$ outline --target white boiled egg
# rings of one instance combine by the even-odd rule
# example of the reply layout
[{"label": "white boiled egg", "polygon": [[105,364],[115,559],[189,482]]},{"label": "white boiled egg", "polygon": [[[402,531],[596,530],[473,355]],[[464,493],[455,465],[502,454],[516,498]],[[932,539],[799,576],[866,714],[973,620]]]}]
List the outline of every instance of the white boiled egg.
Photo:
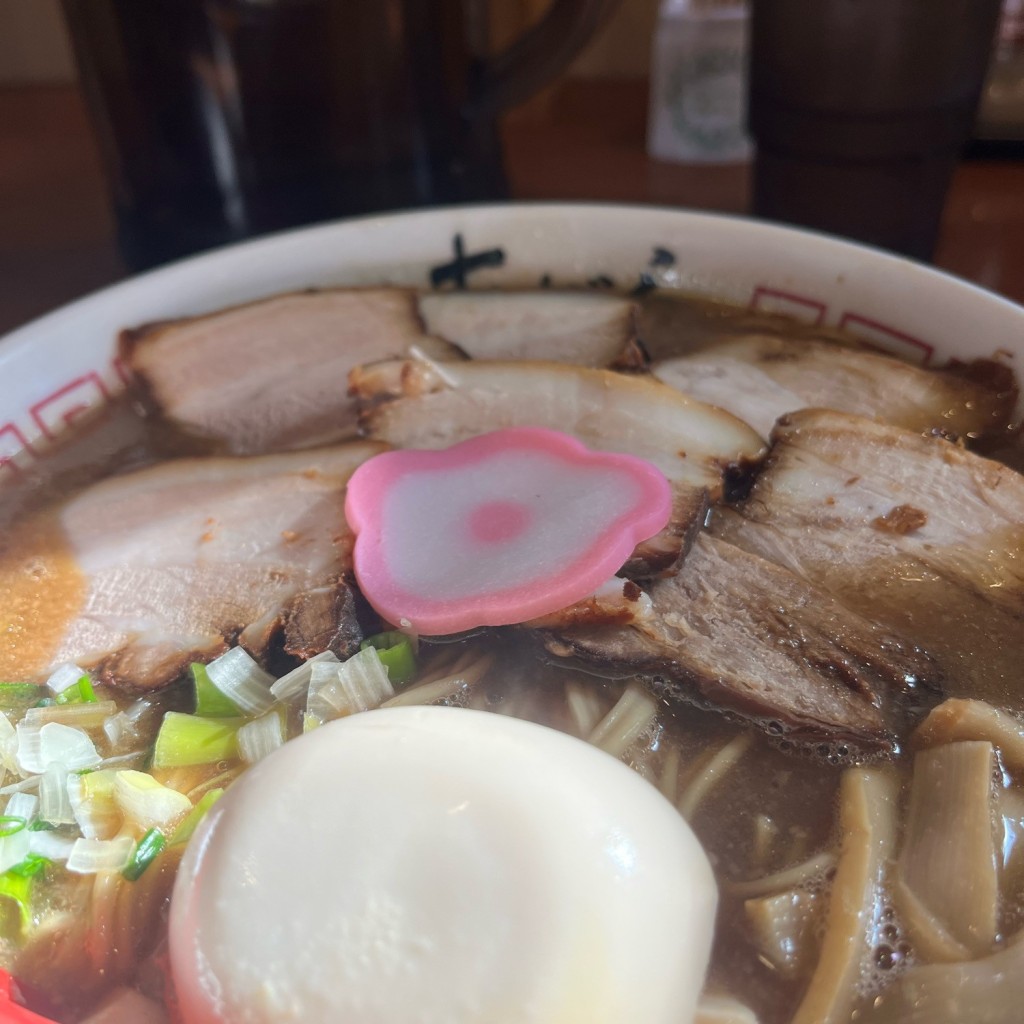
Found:
[{"label": "white boiled egg", "polygon": [[282,748],[246,773],[215,806],[187,850],[175,887],[169,926],[173,977],[185,1024],[687,1024],[693,1019],[708,960],[718,894],[708,861],[688,825],[654,787],[612,757],[558,731],[495,714],[451,708],[421,707],[370,711],[323,726]]}]

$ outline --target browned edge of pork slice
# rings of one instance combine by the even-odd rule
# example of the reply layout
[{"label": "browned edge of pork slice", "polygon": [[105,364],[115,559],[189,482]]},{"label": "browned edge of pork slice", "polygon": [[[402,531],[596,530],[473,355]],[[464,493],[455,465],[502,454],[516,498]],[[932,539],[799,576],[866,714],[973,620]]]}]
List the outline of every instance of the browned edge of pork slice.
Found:
[{"label": "browned edge of pork slice", "polygon": [[673,573],[689,552],[695,539],[707,523],[711,505],[708,491],[677,487],[674,492],[671,517],[666,527],[656,535],[637,545],[630,557],[619,570],[623,575],[631,579],[646,579]]},{"label": "browned edge of pork slice", "polygon": [[729,410],[767,437],[779,416],[812,406],[863,415],[915,431],[936,431],[970,437],[1005,434],[1013,415],[1017,392],[1012,373],[987,360],[961,366],[955,371],[927,370],[874,351],[823,341],[756,334],[726,340],[698,352],[657,362],[651,370],[659,379],[685,393]]},{"label": "browned edge of pork slice", "polygon": [[455,347],[424,332],[414,291],[398,288],[357,288],[289,293],[195,317],[154,324],[121,332],[119,352],[146,407],[181,433],[218,449],[236,453],[255,453],[304,447],[355,435],[358,411],[347,390],[347,374],[354,364],[408,354],[414,346],[436,359],[462,357]]},{"label": "browned edge of pork slice", "polygon": [[265,663],[284,652],[305,657],[329,647],[346,654],[359,639],[358,605],[349,582],[352,538],[344,517],[344,486],[358,465],[387,446],[363,441],[324,449],[259,457],[223,457],[170,461],[102,481],[20,524],[0,543],[0,617],[12,624],[0,652],[0,678],[43,680],[59,663],[74,662],[95,671],[103,681],[139,691],[159,687],[176,679],[192,661],[207,661],[237,642]]},{"label": "browned edge of pork slice", "polygon": [[503,359],[546,360],[594,367],[639,368],[644,365],[644,354],[637,340],[638,306],[625,297],[589,292],[558,292],[544,291],[512,292],[462,291],[422,294],[418,306],[428,332],[456,344],[474,359]]},{"label": "browned edge of pork slice", "polygon": [[627,567],[631,575],[642,577],[672,570],[706,516],[706,501],[722,497],[724,471],[739,464],[757,462],[764,453],[764,444],[754,431],[728,413],[682,396],[653,378],[545,362],[471,361],[430,365],[410,359],[354,369],[349,379],[354,392],[367,403],[363,427],[369,436],[399,447],[438,449],[492,430],[517,426],[545,427],[571,434],[591,448],[643,457],[663,472],[674,489],[674,515],[666,530],[637,548]]},{"label": "browned edge of pork slice", "polygon": [[704,533],[699,536],[678,574],[650,585],[651,612],[627,627],[567,628],[545,633],[547,651],[603,675],[641,675],[657,695],[709,704],[751,719],[771,733],[807,743],[847,743],[867,752],[892,751],[905,728],[903,703],[912,695],[915,704],[939,682],[935,668],[926,655],[891,632],[853,612],[820,589],[772,563]]},{"label": "browned edge of pork slice", "polygon": [[1008,467],[983,458],[939,438],[928,438],[863,418],[817,410],[786,416],[778,425],[770,459],[749,496],[737,509],[718,512],[712,523],[713,533],[786,567],[833,594],[845,604],[885,624],[927,650],[942,668],[949,695],[984,698],[1002,707],[1015,705],[1024,655],[1024,478]]},{"label": "browned edge of pork slice", "polygon": [[331,650],[342,659],[357,652],[364,637],[363,625],[369,621],[379,621],[359,591],[353,572],[346,572],[338,579],[300,593],[290,605],[284,623],[283,652],[292,657],[306,660],[326,650]]},{"label": "browned edge of pork slice", "polygon": [[527,628],[551,631],[571,628],[605,626],[621,626],[641,623],[652,615],[653,607],[649,595],[633,580],[614,577],[603,585],[592,595],[567,607],[523,623]]}]

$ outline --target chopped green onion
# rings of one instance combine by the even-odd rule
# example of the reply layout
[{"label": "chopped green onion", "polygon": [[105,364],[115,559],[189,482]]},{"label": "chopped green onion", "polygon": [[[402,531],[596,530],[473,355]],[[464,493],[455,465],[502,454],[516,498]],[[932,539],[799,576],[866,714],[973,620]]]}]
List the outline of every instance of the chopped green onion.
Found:
[{"label": "chopped green onion", "polygon": [[166,844],[166,838],[159,829],[153,828],[145,833],[138,843],[128,863],[122,870],[122,876],[129,881],[136,881],[156,858]]},{"label": "chopped green onion", "polygon": [[82,838],[75,840],[69,853],[65,866],[68,871],[77,874],[100,874],[106,872],[120,872],[127,864],[136,844],[129,836],[119,836],[109,840],[97,840]]},{"label": "chopped green onion", "polygon": [[341,663],[333,651],[327,650],[308,659],[293,670],[280,678],[270,686],[270,694],[278,701],[290,701],[297,697],[306,695],[310,684],[313,666],[326,661],[336,665]]},{"label": "chopped green onion", "polygon": [[25,818],[20,816],[4,814],[0,816],[0,838],[5,838],[9,836],[14,835],[21,831],[27,826],[27,822]]},{"label": "chopped green onion", "polygon": [[36,818],[40,799],[35,794],[20,791],[12,794],[4,810],[5,815],[23,818],[27,822],[31,822]]},{"label": "chopped green onion", "polygon": [[0,683],[0,709],[9,710],[15,710],[32,705],[40,698],[41,688],[35,684],[29,683]]},{"label": "chopped green onion", "polygon": [[168,712],[164,717],[157,737],[153,755],[153,766],[157,768],[186,766],[238,759],[237,732],[245,719],[207,718],[175,712]]},{"label": "chopped green onion", "polygon": [[17,921],[16,934],[9,937],[20,938],[31,924],[30,903],[34,880],[50,863],[46,858],[30,853],[26,858],[0,875],[0,904],[10,904],[15,912]]},{"label": "chopped green onion", "polygon": [[192,803],[185,794],[163,785],[150,774],[134,770],[121,770],[114,774],[114,800],[126,819],[143,830],[155,828],[163,829],[175,824],[192,809]]},{"label": "chopped green onion", "polygon": [[416,659],[410,639],[407,635],[397,631],[389,631],[369,637],[360,644],[361,651],[371,646],[377,650],[381,662],[388,671],[389,680],[394,684],[402,684],[414,678],[417,668]]},{"label": "chopped green onion", "polygon": [[101,758],[88,734],[81,729],[50,721],[40,726],[23,720],[17,727],[17,763],[23,774],[42,774],[53,763],[61,763],[68,772],[98,766]]},{"label": "chopped green onion", "polygon": [[226,718],[237,717],[242,713],[238,705],[216,687],[210,679],[205,665],[198,663],[192,663],[191,672],[195,687],[196,708],[194,713],[198,716],[208,718]]},{"label": "chopped green onion", "polygon": [[0,840],[0,873],[5,872],[25,859],[31,851],[30,848],[32,835],[26,826],[36,819],[39,800],[34,794],[17,792],[12,795],[3,811],[3,818],[7,825],[4,836]]},{"label": "chopped green onion", "polygon": [[224,793],[224,788],[216,788],[208,791],[197,803],[189,814],[180,823],[171,838],[170,845],[175,846],[188,842],[195,831],[208,812]]},{"label": "chopped green onion", "polygon": [[394,689],[376,648],[367,646],[339,665],[320,663],[313,666],[307,699],[306,713],[321,723],[380,706],[383,702],[394,696]]},{"label": "chopped green onion", "polygon": [[44,697],[34,704],[33,707],[38,708],[51,707],[56,705],[56,700],[51,697]]},{"label": "chopped green onion", "polygon": [[75,823],[74,813],[68,794],[68,773],[60,763],[51,763],[41,777],[39,788],[39,807],[38,811],[40,819],[59,825]]},{"label": "chopped green onion", "polygon": [[92,682],[88,674],[83,674],[76,683],[60,692],[54,702],[59,705],[68,704],[74,704],[97,703],[97,699]]},{"label": "chopped green onion", "polygon": [[46,867],[50,866],[51,861],[45,857],[34,854],[29,854],[23,861],[9,869],[8,873],[12,873],[27,878],[34,877],[41,873]]},{"label": "chopped green onion", "polygon": [[252,765],[283,745],[286,741],[284,716],[279,712],[274,710],[265,715],[246,723],[238,730],[238,751],[243,760]]},{"label": "chopped green onion", "polygon": [[56,722],[60,724],[83,729],[87,731],[103,728],[109,719],[118,713],[116,703],[112,700],[60,703],[56,702],[46,707],[34,707],[26,710],[22,722],[26,725],[42,726],[49,722]]},{"label": "chopped green onion", "polygon": [[58,826],[48,821],[38,819],[29,826],[29,832],[39,832],[55,830]]},{"label": "chopped green onion", "polygon": [[85,838],[96,839],[109,839],[116,835],[122,825],[122,816],[114,797],[114,790],[117,772],[109,769],[101,769],[95,771],[70,775],[68,782],[68,794],[76,822]]},{"label": "chopped green onion", "polygon": [[68,835],[62,834],[56,831],[48,831],[44,832],[33,832],[30,836],[29,853],[52,862],[66,862],[74,848],[75,839]]},{"label": "chopped green onion", "polygon": [[112,748],[119,748],[128,743],[140,738],[140,727],[153,709],[154,705],[150,701],[139,699],[125,709],[112,714],[103,722],[103,731]]},{"label": "chopped green onion", "polygon": [[25,859],[32,851],[31,847],[33,835],[25,828],[13,835],[0,840],[0,873],[4,872]]},{"label": "chopped green onion", "polygon": [[83,676],[87,674],[84,669],[73,663],[66,663],[58,667],[47,680],[46,685],[52,693],[59,694],[67,689],[76,685]]},{"label": "chopped green onion", "polygon": [[[30,898],[33,885],[33,876],[17,873],[13,868],[0,875],[0,904],[12,907],[16,915],[16,928],[4,928],[3,932],[13,938],[19,938],[31,924]],[[3,922],[6,926],[7,919]],[[11,935],[12,930],[15,934]]]},{"label": "chopped green onion", "polygon": [[261,715],[270,709],[275,701],[269,689],[275,680],[241,647],[234,647],[208,664],[206,670],[210,682],[238,706],[244,714],[251,716]]}]

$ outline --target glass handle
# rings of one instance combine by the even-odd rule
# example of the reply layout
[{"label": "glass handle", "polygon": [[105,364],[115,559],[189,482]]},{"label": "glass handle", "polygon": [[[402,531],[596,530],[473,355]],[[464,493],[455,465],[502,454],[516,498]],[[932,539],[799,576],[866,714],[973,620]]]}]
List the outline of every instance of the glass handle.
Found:
[{"label": "glass handle", "polygon": [[619,5],[620,0],[554,0],[541,20],[500,53],[482,61],[464,113],[472,119],[493,116],[506,108],[523,101],[556,77],[585,46]]}]

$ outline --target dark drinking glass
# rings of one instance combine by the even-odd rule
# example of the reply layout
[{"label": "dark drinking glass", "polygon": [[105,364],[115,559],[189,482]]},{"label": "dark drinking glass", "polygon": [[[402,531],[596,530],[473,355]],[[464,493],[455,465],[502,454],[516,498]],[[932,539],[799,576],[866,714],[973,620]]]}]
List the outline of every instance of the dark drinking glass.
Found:
[{"label": "dark drinking glass", "polygon": [[961,149],[969,138],[992,47],[1002,0],[752,0],[749,124],[757,146],[754,205],[757,215],[842,234],[927,260],[933,255],[946,192]]},{"label": "dark drinking glass", "polygon": [[128,263],[136,269],[262,232],[346,215],[427,204],[502,198],[506,193],[495,116],[505,105],[523,98],[565,67],[618,0],[556,0],[547,16],[507,52],[490,61],[481,57],[487,15],[478,2],[458,0],[63,0],[81,75],[111,180],[122,248]]}]

